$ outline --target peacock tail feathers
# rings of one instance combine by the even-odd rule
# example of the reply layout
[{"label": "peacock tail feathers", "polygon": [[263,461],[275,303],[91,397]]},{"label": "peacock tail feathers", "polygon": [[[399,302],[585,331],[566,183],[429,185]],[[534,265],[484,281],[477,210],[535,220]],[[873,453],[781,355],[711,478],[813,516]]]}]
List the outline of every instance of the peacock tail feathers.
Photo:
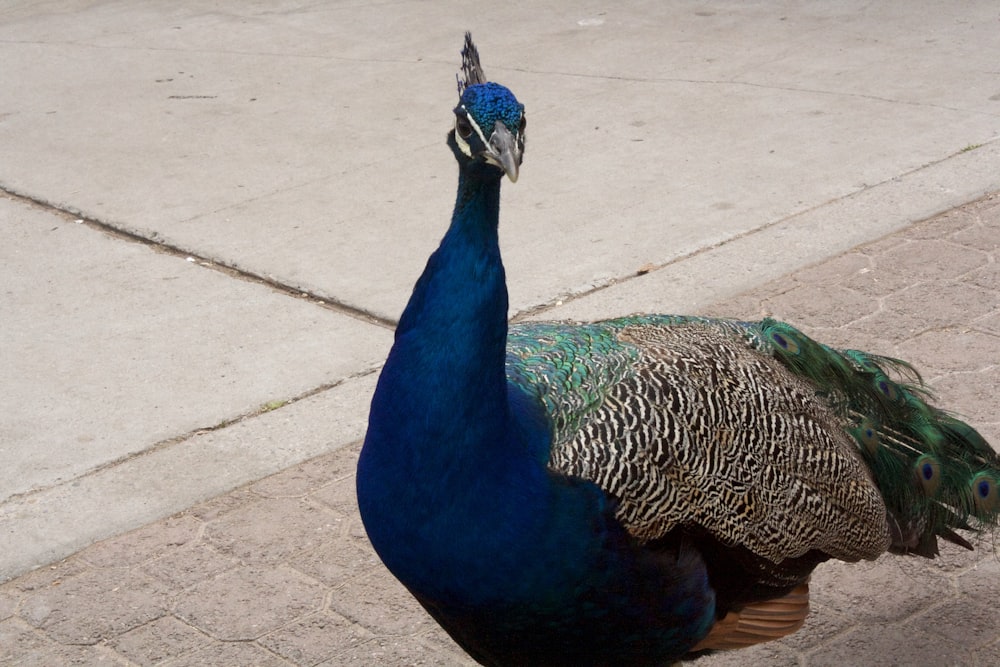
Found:
[{"label": "peacock tail feathers", "polygon": [[1000,479],[1000,457],[974,428],[928,403],[931,397],[917,371],[904,361],[854,350],[836,351],[811,339],[789,325],[771,320],[760,323],[765,336],[771,338],[773,353],[797,373],[811,380],[844,420],[870,470],[891,515],[892,552],[915,553],[926,556],[937,555],[936,535],[970,549],[971,545],[952,530],[982,528],[995,525],[1000,507],[997,484]]},{"label": "peacock tail feathers", "polygon": [[929,405],[918,374],[905,362],[852,350],[838,351],[813,340],[790,325],[772,320],[748,322],[677,316],[635,316],[589,324],[529,323],[510,326],[506,372],[510,382],[536,397],[549,416],[554,439],[549,462],[555,470],[595,481],[616,500],[618,517],[634,536],[648,542],[661,538],[677,527],[702,527],[725,545],[738,545],[776,564],[817,550],[845,561],[876,557],[886,550],[935,555],[936,536],[969,546],[954,530],[996,524],[999,458],[973,428]]}]

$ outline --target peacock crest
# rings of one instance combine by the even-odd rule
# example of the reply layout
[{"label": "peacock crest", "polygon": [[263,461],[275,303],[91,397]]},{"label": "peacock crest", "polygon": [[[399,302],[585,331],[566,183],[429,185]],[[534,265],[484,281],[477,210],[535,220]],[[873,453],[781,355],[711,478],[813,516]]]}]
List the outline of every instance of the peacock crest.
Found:
[{"label": "peacock crest", "polygon": [[464,45],[461,54],[462,63],[460,72],[456,75],[459,97],[462,97],[468,87],[472,85],[488,83],[487,79],[482,69],[477,48],[473,42],[470,32],[466,32]]}]

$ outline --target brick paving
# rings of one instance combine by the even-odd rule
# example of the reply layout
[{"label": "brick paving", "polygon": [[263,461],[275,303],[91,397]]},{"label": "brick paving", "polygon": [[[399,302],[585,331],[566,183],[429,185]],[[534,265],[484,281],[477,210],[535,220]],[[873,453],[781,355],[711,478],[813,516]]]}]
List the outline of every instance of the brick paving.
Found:
[{"label": "brick paving", "polygon": [[[0,586],[0,665],[465,665],[472,664],[381,566],[367,542],[354,502],[353,477],[359,442],[192,507],[166,519],[98,544]],[[995,443],[1000,442],[1000,197],[993,195],[790,275],[706,310],[706,314],[755,318],[768,315],[791,321],[825,342],[906,358],[916,364],[936,391],[941,404],[963,415]],[[805,628],[787,640],[701,660],[698,665],[1000,665],[1000,627],[994,610],[1000,594],[1000,568],[992,536],[985,536],[972,554],[946,545],[942,557],[933,561],[887,556],[874,563],[821,565],[812,585],[813,612]]]}]

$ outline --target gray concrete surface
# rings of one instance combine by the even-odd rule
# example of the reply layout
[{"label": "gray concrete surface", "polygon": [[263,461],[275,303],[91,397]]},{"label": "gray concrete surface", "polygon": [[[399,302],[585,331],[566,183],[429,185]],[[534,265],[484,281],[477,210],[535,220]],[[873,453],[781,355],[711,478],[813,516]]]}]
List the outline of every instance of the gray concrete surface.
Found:
[{"label": "gray concrete surface", "polygon": [[[362,435],[375,372],[391,341],[391,325],[448,220],[454,192],[454,165],[443,141],[455,99],[454,79],[463,29],[472,29],[489,75],[513,88],[529,109],[528,147],[521,181],[504,189],[502,237],[515,313],[549,317],[598,317],[636,311],[701,312],[723,302],[740,307],[748,291],[775,280],[753,303],[834,336],[846,330],[853,345],[897,345],[889,332],[904,326],[928,364],[955,361],[946,344],[920,329],[924,317],[941,330],[968,326],[987,366],[937,378],[956,387],[955,410],[996,395],[996,316],[994,310],[996,227],[979,221],[981,248],[948,256],[947,265],[979,257],[974,287],[874,313],[858,295],[884,300],[901,285],[875,268],[801,302],[780,286],[802,268],[838,255],[824,279],[834,282],[849,274],[855,246],[902,229],[902,244],[918,241],[910,224],[1000,189],[1000,12],[994,2],[766,3],[635,2],[612,7],[591,3],[540,2],[529,7],[459,3],[144,3],[68,0],[0,3],[0,318],[0,581],[14,579],[0,594],[0,632],[55,652],[65,641],[26,590],[51,592],[45,572],[100,587],[107,582],[92,554],[47,567],[93,542],[124,533],[241,486],[223,505],[256,496],[244,485],[318,456],[338,457]],[[177,520],[190,528],[188,582],[266,566],[211,539],[211,519],[194,513],[196,521],[169,519],[121,539],[137,552],[107,573],[150,587],[142,555],[162,560]],[[109,643],[116,631],[179,632],[212,656],[204,637],[225,637],[183,610],[184,583],[162,589],[158,616],[96,632],[97,655],[155,664]],[[370,639],[407,662],[423,649],[456,657],[436,639],[409,642],[348,610],[324,611],[308,626]],[[245,516],[246,525],[282,543],[283,511],[301,501],[323,514],[332,506],[342,532],[358,537],[345,500],[324,504],[296,491],[282,508]],[[288,575],[310,590],[309,579],[340,585],[275,557],[266,581]],[[311,487],[346,479],[344,471],[306,463]],[[296,661],[259,638],[235,650]],[[941,586],[952,591],[975,577],[950,569]],[[392,610],[397,592],[370,569],[371,576]],[[976,418],[996,435],[996,415],[985,409]],[[945,279],[933,272],[903,287]],[[4,655],[29,665],[35,652]],[[942,261],[929,250],[919,264]]]}]

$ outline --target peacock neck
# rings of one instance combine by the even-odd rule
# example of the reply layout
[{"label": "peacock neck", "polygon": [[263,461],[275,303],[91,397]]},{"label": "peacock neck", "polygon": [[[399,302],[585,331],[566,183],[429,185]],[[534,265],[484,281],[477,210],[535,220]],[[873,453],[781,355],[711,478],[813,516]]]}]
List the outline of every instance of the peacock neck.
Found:
[{"label": "peacock neck", "polygon": [[[504,361],[506,343],[508,299],[498,241],[500,177],[496,169],[480,167],[462,169],[452,222],[438,249],[431,257],[398,324],[395,344],[383,372],[405,378],[406,403],[428,430],[423,436],[425,445],[447,450],[487,447],[503,431],[507,412]],[[407,439],[421,441],[408,424]]]},{"label": "peacock neck", "polygon": [[533,502],[532,493],[545,493],[545,468],[524,454],[522,429],[512,427],[505,371],[507,293],[498,245],[499,173],[485,179],[481,173],[465,172],[460,175],[458,194],[451,225],[418,281],[397,328],[395,342],[381,374],[371,406],[368,431],[357,470],[359,508],[371,541],[388,567],[413,590],[446,597],[461,588],[469,595],[495,596],[508,585],[503,573],[514,568],[497,566],[496,552],[513,557],[508,536],[537,534],[537,509],[545,500]]},{"label": "peacock neck", "polygon": [[507,294],[498,241],[500,179],[492,174],[481,174],[471,169],[460,171],[458,193],[450,226],[438,248],[429,260],[400,319],[396,339],[415,330],[426,336],[447,336],[449,344],[454,344],[464,329],[455,330],[454,326],[470,327],[488,336],[484,343],[498,344],[501,354],[505,343],[496,339],[506,337]]}]

